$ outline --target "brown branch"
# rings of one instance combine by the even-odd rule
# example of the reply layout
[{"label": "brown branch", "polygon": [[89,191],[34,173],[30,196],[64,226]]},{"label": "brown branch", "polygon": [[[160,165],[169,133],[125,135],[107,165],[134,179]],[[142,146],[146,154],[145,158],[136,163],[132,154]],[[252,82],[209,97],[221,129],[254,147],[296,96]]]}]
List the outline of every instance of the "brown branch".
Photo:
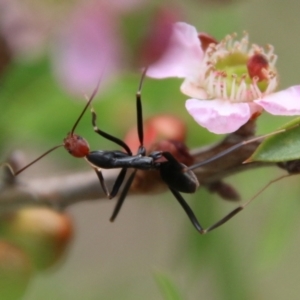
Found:
[{"label": "brown branch", "polygon": [[[48,178],[28,179],[21,177],[14,177],[7,169],[0,192],[0,214],[23,207],[40,205],[47,206],[62,210],[69,206],[81,201],[92,200],[106,200],[107,198],[100,185],[97,175],[92,171]],[[222,179],[236,173],[243,172],[249,169],[267,166],[278,166],[274,163],[267,163],[259,162],[244,164],[242,163],[251,156],[260,143],[260,141],[256,141],[252,143],[247,144],[232,152],[227,154],[223,157],[204,165],[194,170],[194,171],[201,185],[213,192],[217,192],[221,197],[231,200],[238,200],[238,195],[234,189],[222,182]],[[229,135],[223,140],[220,143],[190,151],[195,163],[201,162],[247,139],[253,135],[254,127],[254,122],[249,122],[236,132]],[[157,171],[138,171],[129,194],[141,194],[158,193],[167,189],[167,187],[162,181]],[[108,187],[112,186],[115,180],[119,170],[102,170]],[[19,169],[18,164],[13,158],[10,163],[15,169]],[[289,171],[288,167],[280,163],[280,167]]]},{"label": "brown branch", "polygon": [[[92,200],[107,199],[101,188],[97,177],[92,170],[89,172],[84,172],[48,178],[42,178],[26,180],[27,179],[19,179],[13,184],[2,186],[0,198],[0,213],[27,206],[50,206],[56,209],[63,209],[71,205],[81,201]],[[105,172],[105,173],[108,184],[111,184],[114,180],[118,170],[113,170]]]},{"label": "brown branch", "polygon": [[[101,188],[96,174],[91,169],[91,171],[61,176],[57,176],[50,178],[41,178],[28,180],[25,178],[19,179],[13,184],[2,186],[0,197],[0,212],[2,213],[28,206],[49,206],[56,209],[63,209],[78,202],[90,200],[106,200],[107,198]],[[219,181],[231,174],[244,171],[254,167],[260,167],[266,165],[263,163],[255,163],[247,165],[237,164],[235,159],[229,156],[225,164],[223,159],[218,163],[216,162],[214,167],[204,166],[194,171],[201,184],[209,189],[214,182]],[[112,185],[118,173],[118,170],[102,170],[108,186]],[[205,152],[198,155],[196,161],[202,161],[209,153]],[[135,189],[130,191],[130,194],[145,194],[144,190]],[[160,188],[150,190],[155,193],[165,190]],[[242,153],[249,151],[248,146]],[[164,184],[165,189],[167,188]]]}]

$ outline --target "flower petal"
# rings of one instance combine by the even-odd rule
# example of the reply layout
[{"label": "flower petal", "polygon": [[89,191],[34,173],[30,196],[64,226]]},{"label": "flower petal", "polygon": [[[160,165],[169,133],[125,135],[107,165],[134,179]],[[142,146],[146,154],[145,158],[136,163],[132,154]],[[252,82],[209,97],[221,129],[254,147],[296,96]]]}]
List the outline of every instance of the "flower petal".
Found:
[{"label": "flower petal", "polygon": [[255,100],[254,102],[261,106],[268,112],[274,115],[300,115],[300,85],[296,86],[293,86],[285,90],[275,93],[269,95],[261,99]]},{"label": "flower petal", "polygon": [[155,78],[178,77],[183,78],[187,77],[192,76],[196,73],[198,68],[200,68],[201,62],[203,58],[203,52],[201,47],[201,43],[198,37],[198,34],[195,27],[182,22],[178,22],[173,25],[173,31],[167,48],[161,58],[154,64],[150,65],[147,71],[147,76]]},{"label": "flower petal", "polygon": [[217,134],[224,134],[233,132],[240,128],[244,124],[249,120],[255,109],[255,107],[250,107],[248,103],[232,103],[228,101],[220,100],[204,100],[190,99],[186,101],[186,108],[198,124],[206,128],[210,131]]},{"label": "flower petal", "polygon": [[183,93],[188,96],[191,97],[201,100],[202,99],[208,99],[208,96],[206,90],[202,87],[200,87],[197,83],[197,81],[192,81],[189,79],[185,79],[180,88],[182,93]]}]

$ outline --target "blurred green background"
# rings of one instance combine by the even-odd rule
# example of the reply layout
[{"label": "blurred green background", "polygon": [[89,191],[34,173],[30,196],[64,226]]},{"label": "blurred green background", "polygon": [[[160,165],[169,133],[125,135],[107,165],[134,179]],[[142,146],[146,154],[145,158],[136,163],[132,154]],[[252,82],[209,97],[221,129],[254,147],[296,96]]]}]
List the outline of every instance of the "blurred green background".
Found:
[{"label": "blurred green background", "polygon": [[[75,222],[75,239],[63,264],[36,276],[27,291],[24,300],[81,299],[204,299],[208,300],[219,299],[299,299],[300,262],[298,256],[300,237],[298,233],[300,206],[298,177],[292,177],[273,185],[243,212],[224,226],[205,236],[199,236],[179,206],[169,193],[150,196],[128,198],[120,215],[114,224],[108,222],[114,203],[110,201],[88,202],[75,205],[68,210]],[[70,129],[85,103],[82,98],[67,95],[58,84],[52,73],[49,59],[44,56],[37,60],[27,62],[16,60],[10,64],[1,78],[0,93],[1,110],[0,127],[1,152],[3,160],[12,150],[19,149],[24,151],[28,162],[44,151],[61,142],[65,135]],[[276,0],[189,1],[168,1],[166,5],[176,5],[184,11],[182,20],[194,25],[200,31],[207,32],[219,39],[232,32],[249,32],[251,42],[261,45],[269,43],[273,45],[279,58],[277,66],[280,76],[280,89],[300,83],[300,61],[299,56],[300,42],[297,34],[300,23],[299,13],[300,2],[291,0],[284,1]],[[111,84],[101,88],[94,106],[98,114],[98,123],[102,129],[121,137],[135,124],[135,96],[140,74],[128,71],[121,74]],[[180,80],[170,79],[161,81],[146,79],[143,90],[143,109],[145,117],[161,112],[176,114],[185,120],[188,126],[188,138],[187,145],[191,148],[208,144],[221,138],[210,133],[193,122],[183,107],[185,97],[178,92]],[[86,170],[90,167],[82,160],[75,160],[60,148],[21,176],[44,177]],[[235,206],[201,189],[194,196],[185,196],[203,224],[210,225]],[[238,189],[244,199],[248,199],[268,181],[282,173],[279,169],[268,168],[249,172],[226,179]],[[92,149],[110,149],[112,144],[95,135],[91,127],[89,114],[79,124],[78,132],[88,140]],[[270,132],[286,122],[288,118],[263,115],[258,122],[258,134]],[[142,22],[135,26],[144,26]]]}]

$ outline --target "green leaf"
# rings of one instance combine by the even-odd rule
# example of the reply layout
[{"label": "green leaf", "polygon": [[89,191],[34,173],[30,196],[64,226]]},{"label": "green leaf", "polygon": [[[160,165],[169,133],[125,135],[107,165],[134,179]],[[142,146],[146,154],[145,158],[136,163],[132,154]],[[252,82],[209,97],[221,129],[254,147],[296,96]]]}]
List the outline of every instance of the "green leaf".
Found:
[{"label": "green leaf", "polygon": [[159,271],[156,271],[154,275],[155,275],[155,279],[158,286],[160,290],[164,300],[182,300],[184,299],[179,291],[178,287],[175,284],[169,276],[169,275],[166,274]]},{"label": "green leaf", "polygon": [[296,118],[283,126],[279,129],[287,129],[283,132],[266,138],[247,161],[251,162],[252,161],[277,162],[300,159],[300,118]]}]

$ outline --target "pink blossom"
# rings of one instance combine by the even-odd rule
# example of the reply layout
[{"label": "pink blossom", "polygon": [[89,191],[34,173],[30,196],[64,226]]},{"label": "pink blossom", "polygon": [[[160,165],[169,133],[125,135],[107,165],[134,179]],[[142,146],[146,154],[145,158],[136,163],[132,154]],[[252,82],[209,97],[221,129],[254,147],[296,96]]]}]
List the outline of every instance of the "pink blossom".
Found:
[{"label": "pink blossom", "polygon": [[59,83],[69,92],[77,94],[90,93],[96,86],[100,78],[110,78],[121,71],[130,64],[128,52],[129,44],[124,33],[123,23],[125,18],[129,18],[131,14],[139,14],[141,9],[148,9],[149,0],[125,0],[121,1],[115,0],[106,1],[90,0],[82,0],[71,2],[56,3],[41,1],[0,0],[0,31],[14,57],[35,59],[50,52],[54,71]]},{"label": "pink blossom", "polygon": [[275,67],[277,57],[274,53],[274,48],[270,45],[264,48],[256,45],[249,45],[248,35],[244,34],[241,40],[237,40],[235,35],[226,36],[220,43],[211,43],[206,49],[202,49],[200,36],[194,27],[185,23],[174,23],[171,41],[163,56],[148,68],[147,75],[154,78],[179,77],[185,79],[181,86],[181,92],[193,98],[186,101],[186,108],[197,123],[214,133],[221,134],[234,132],[252,118],[256,118],[264,110],[274,115],[300,115],[300,86],[295,86],[279,92],[275,92],[278,85],[278,76]]},{"label": "pink blossom", "polygon": [[121,39],[118,31],[119,21],[117,12],[102,2],[98,4],[92,2],[91,4],[78,6],[76,10],[70,18],[67,26],[62,31],[53,48],[53,57],[54,71],[63,87],[71,92],[81,94],[84,92],[93,90],[102,75],[106,78],[122,66],[122,58],[124,46]]},{"label": "pink blossom", "polygon": [[178,13],[175,9],[171,10],[167,7],[162,6],[157,9],[154,13],[152,18],[147,24],[148,29],[146,33],[141,40],[138,48],[137,59],[138,64],[142,66],[146,65],[150,65],[154,63],[162,57],[169,45],[173,29],[173,25],[177,18]]},{"label": "pink blossom", "polygon": [[[0,0],[0,31],[4,38],[10,50],[15,57],[20,58],[33,59],[41,55],[45,47],[45,42],[49,35],[49,29],[47,26],[48,16],[44,10],[39,10],[39,8],[35,6],[35,10],[30,9],[30,5],[26,5],[24,1],[12,0]],[[40,11],[37,15],[36,11]]]},{"label": "pink blossom", "polygon": [[[139,1],[135,0],[128,0],[120,1],[114,0],[109,2],[101,1],[91,1],[78,6],[69,19],[67,25],[62,31],[60,37],[54,45],[53,57],[54,69],[60,83],[71,92],[76,92],[80,94],[84,91],[90,91],[94,89],[101,76],[106,80],[121,71],[133,64],[133,60],[139,62],[149,64],[158,59],[168,44],[168,38],[172,30],[172,26],[176,17],[176,13],[160,6],[154,15],[154,19],[147,24],[150,26],[149,35],[145,35],[145,39],[137,54],[132,60],[129,53],[134,52],[134,48],[126,38],[126,31],[122,23],[125,19],[130,17],[129,13],[134,14],[138,14],[141,8],[147,4],[148,0]],[[137,45],[142,42],[138,41]]]}]

